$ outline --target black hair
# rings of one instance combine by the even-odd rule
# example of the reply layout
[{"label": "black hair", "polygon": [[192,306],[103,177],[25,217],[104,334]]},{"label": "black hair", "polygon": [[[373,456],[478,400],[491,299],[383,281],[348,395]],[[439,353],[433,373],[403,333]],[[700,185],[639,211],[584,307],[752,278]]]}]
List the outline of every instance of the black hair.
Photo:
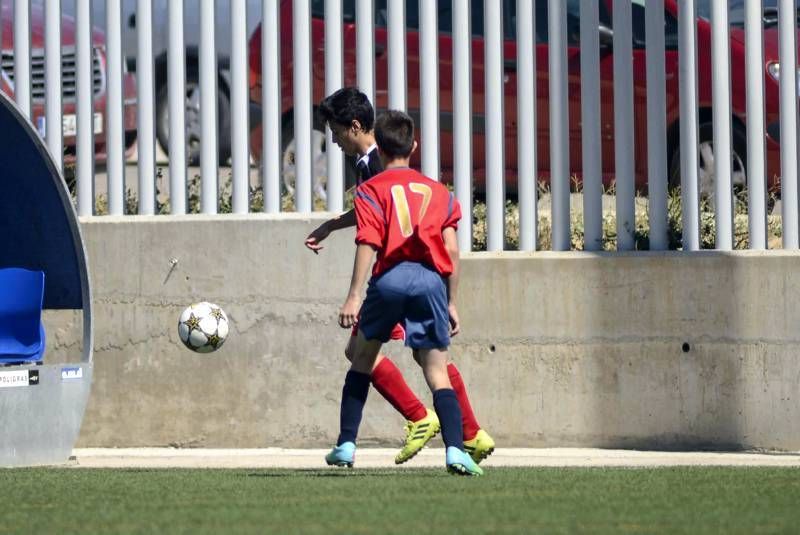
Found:
[{"label": "black hair", "polygon": [[396,110],[389,110],[380,114],[375,124],[375,135],[378,146],[383,153],[392,158],[405,158],[409,156],[413,150],[414,136],[414,122],[412,118],[404,112]]},{"label": "black hair", "polygon": [[329,124],[334,123],[345,126],[350,127],[353,120],[358,120],[365,132],[372,131],[374,124],[374,109],[366,95],[355,87],[346,87],[338,90],[321,101],[318,107],[318,115],[325,122]]}]

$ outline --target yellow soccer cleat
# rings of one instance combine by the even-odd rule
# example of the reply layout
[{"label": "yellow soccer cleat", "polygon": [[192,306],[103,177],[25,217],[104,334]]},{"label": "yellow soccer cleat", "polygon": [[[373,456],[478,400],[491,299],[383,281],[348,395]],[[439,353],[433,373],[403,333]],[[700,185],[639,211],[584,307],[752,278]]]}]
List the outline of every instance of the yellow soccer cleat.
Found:
[{"label": "yellow soccer cleat", "polygon": [[395,464],[401,464],[407,461],[416,455],[440,430],[440,422],[435,412],[427,408],[427,415],[423,418],[415,422],[407,421],[406,428],[406,437],[405,442],[401,450],[395,458]]},{"label": "yellow soccer cleat", "polygon": [[479,463],[492,454],[495,448],[495,441],[482,429],[480,429],[474,438],[468,441],[464,441],[464,450],[468,453],[475,463]]}]

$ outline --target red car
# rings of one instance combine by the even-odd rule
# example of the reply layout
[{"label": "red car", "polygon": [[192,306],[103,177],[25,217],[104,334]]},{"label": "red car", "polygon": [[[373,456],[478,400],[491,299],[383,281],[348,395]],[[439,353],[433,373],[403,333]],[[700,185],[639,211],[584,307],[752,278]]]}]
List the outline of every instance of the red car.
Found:
[{"label": "red car", "polygon": [[[700,183],[704,192],[713,192],[713,153],[712,136],[710,0],[698,0],[697,34],[699,107]],[[729,0],[732,92],[732,136],[734,183],[745,184],[746,144],[744,31],[744,0]],[[777,0],[764,0],[764,58],[767,165],[769,187],[776,188],[780,173],[779,140],[779,112]],[[665,171],[671,184],[680,183],[679,149],[678,0],[663,0],[665,11],[667,147],[669,167]],[[632,0],[634,52],[633,60],[635,132],[635,169],[637,186],[645,190],[647,181],[645,15],[644,0]],[[503,0],[505,77],[505,133],[506,183],[510,192],[516,191],[517,171],[517,104],[515,20],[516,0]],[[473,157],[475,186],[481,192],[485,181],[483,0],[472,0]],[[611,0],[600,0],[600,24],[608,30],[601,32],[600,62],[603,178],[610,185],[614,175],[613,66]],[[441,164],[443,181],[452,180],[452,74],[451,1],[438,1],[439,13]],[[536,0],[536,34],[538,162],[541,177],[548,177],[549,167],[547,1]],[[566,0],[568,15],[569,114],[570,158],[572,172],[581,176],[579,0]],[[292,2],[285,0],[281,4],[282,124],[271,126],[282,128],[285,166],[291,166],[293,142],[292,29]],[[259,26],[250,39],[251,151],[255,158],[260,158],[262,131],[260,105],[262,92],[261,73],[261,30]],[[408,95],[409,113],[418,117],[420,98],[418,82],[419,63],[418,2],[406,2]],[[378,109],[386,108],[388,100],[386,0],[376,0],[375,38],[376,60],[376,104]],[[324,0],[312,0],[313,99],[317,102],[324,97]],[[345,0],[343,9],[344,77],[346,85],[356,85],[356,41],[354,0]]]},{"label": "red car", "polygon": [[[64,163],[72,163],[76,158],[76,67],[75,22],[71,17],[63,16],[61,29],[62,79],[62,96]],[[31,122],[44,138],[45,128],[45,79],[44,48],[45,42],[44,13],[41,4],[32,4],[31,9]],[[106,161],[106,99],[107,93],[105,36],[99,29],[93,29],[93,75],[95,154],[97,161]],[[11,2],[2,2],[2,78],[0,89],[14,99],[13,11]],[[123,75],[125,146],[127,154],[131,152],[136,139],[136,85],[134,76],[126,72]]]}]

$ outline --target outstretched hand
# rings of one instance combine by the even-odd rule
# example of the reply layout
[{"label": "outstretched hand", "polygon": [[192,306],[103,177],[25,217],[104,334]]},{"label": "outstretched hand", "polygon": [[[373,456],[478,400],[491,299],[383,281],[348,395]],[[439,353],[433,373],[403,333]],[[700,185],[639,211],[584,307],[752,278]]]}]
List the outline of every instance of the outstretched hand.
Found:
[{"label": "outstretched hand", "polygon": [[320,250],[324,248],[320,243],[327,238],[330,233],[327,224],[324,223],[309,234],[304,243],[306,247],[316,254],[318,254]]}]

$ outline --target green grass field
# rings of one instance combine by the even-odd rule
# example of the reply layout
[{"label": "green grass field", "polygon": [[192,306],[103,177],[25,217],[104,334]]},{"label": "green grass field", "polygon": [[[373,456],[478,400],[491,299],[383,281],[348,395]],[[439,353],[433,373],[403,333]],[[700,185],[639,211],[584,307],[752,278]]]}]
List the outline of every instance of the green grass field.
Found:
[{"label": "green grass field", "polygon": [[0,517],[0,533],[428,533],[557,533],[578,532],[601,533],[787,533],[800,531],[800,470],[783,468],[537,469],[490,468],[486,477],[469,479],[445,475],[444,470],[406,469],[389,470],[189,470],[29,469],[0,470],[0,490],[4,503]]}]

